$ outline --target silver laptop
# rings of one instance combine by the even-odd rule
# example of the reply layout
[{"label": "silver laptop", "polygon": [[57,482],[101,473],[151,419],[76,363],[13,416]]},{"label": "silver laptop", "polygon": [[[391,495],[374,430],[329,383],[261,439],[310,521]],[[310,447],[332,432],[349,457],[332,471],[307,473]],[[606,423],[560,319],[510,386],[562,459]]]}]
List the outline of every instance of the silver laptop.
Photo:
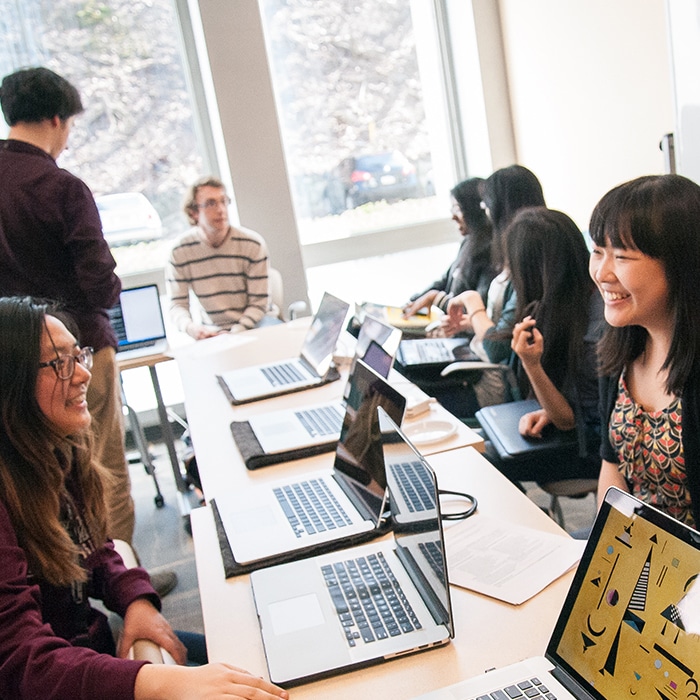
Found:
[{"label": "silver laptop", "polygon": [[385,444],[392,449],[386,456],[388,493],[392,502],[398,498],[398,486],[387,466],[390,460],[417,462],[432,492],[434,508],[422,511],[422,519],[408,522],[395,518],[393,539],[354,547],[260,570],[250,576],[270,677],[277,684],[288,686],[447,644],[454,634],[436,479],[432,469],[385,414],[383,418],[392,429]]},{"label": "silver laptop", "polygon": [[368,539],[379,532],[384,523],[386,500],[385,475],[377,407],[381,406],[400,424],[405,406],[405,398],[359,360],[355,372],[354,392],[349,396],[344,420],[332,467],[297,477],[293,482],[282,480],[276,483],[253,486],[242,491],[217,496],[216,502],[234,559],[241,565],[278,561],[290,552],[298,552],[299,556],[316,552],[323,544],[366,534]]},{"label": "silver laptop", "polygon": [[219,383],[231,402],[235,404],[245,403],[305,389],[320,385],[330,380],[339,378],[337,372],[331,375],[332,356],[349,308],[348,304],[326,292],[306,334],[300,356],[279,361],[252,366],[230,371],[217,375]]},{"label": "silver laptop", "polygon": [[[323,444],[331,445],[338,441],[345,411],[346,399],[293,409],[284,409],[251,417],[248,422],[263,451],[267,454],[276,454]],[[401,331],[367,315],[360,329],[349,379],[344,391],[344,397],[349,393],[357,358],[362,359],[364,363],[385,379],[389,376],[395,353],[401,338]]]},{"label": "silver laptop", "polygon": [[108,311],[109,319],[118,341],[117,352],[120,360],[142,357],[166,352],[168,346],[157,284],[152,284],[122,290],[117,304]]},{"label": "silver laptop", "polygon": [[[527,660],[421,696],[421,700],[443,700],[489,698],[537,698],[617,700],[634,697],[646,700],[675,700],[699,697],[700,652],[700,534],[617,489],[611,488],[606,495],[544,656]],[[500,630],[500,634],[527,634],[526,630]]]}]

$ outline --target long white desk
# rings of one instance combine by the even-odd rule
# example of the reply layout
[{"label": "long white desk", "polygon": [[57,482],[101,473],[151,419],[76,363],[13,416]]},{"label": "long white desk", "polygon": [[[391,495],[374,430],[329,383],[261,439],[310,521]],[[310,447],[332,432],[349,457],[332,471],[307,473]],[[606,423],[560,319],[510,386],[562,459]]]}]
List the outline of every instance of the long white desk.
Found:
[{"label": "long white desk", "polygon": [[[292,698],[408,698],[543,651],[572,576],[569,572],[522,606],[514,606],[452,586],[451,590],[456,630],[455,640],[448,646],[293,688]],[[215,373],[237,366],[294,355],[293,344],[300,347],[306,325],[300,324],[212,339],[175,353],[182,376],[187,414],[206,497],[294,475],[331,464],[334,455],[330,453],[249,472],[244,466],[229,430],[229,423],[256,412],[338,398],[340,381],[317,389],[232,408],[215,380]],[[233,663],[259,675],[268,676],[248,575],[225,579],[211,510],[207,507],[192,511],[191,518],[205,630],[210,660]],[[479,499],[479,512],[565,536],[558,526],[486,461],[474,448],[461,446],[428,456],[428,461],[436,469],[440,488],[469,492]]]},{"label": "long white desk", "polygon": [[[280,466],[266,467],[251,473],[245,469],[240,454],[230,433],[230,422],[246,420],[255,415],[285,408],[297,408],[323,402],[332,402],[341,398],[347,375],[347,367],[341,369],[342,379],[316,388],[269,399],[236,406],[231,405],[217,382],[216,375],[231,369],[295,356],[299,354],[310,319],[304,318],[290,323],[266,327],[232,335],[226,334],[175,349],[174,354],[179,366],[185,398],[185,408],[206,497],[212,498],[223,489],[240,488],[256,480],[263,479]],[[469,446],[483,449],[483,441],[480,436],[456,419],[438,404],[433,404],[429,412],[412,419],[418,422],[429,417],[453,420],[457,428],[455,434],[440,442],[419,448],[426,454]],[[418,390],[400,374],[392,372],[390,383],[406,393]]]}]

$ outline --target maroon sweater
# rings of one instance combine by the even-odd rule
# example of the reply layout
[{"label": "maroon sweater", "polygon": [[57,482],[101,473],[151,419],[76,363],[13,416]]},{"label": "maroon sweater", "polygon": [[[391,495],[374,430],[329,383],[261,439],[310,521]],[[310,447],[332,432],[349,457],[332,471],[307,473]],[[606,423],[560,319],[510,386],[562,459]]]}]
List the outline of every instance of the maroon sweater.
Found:
[{"label": "maroon sweater", "polygon": [[101,223],[94,199],[87,185],[66,170],[60,168],[48,153],[28,143],[15,140],[0,140],[0,281],[0,295],[33,295],[62,302],[79,327],[81,344],[92,347],[97,351],[108,346],[116,347],[116,339],[109,323],[107,310],[117,302],[121,286],[119,279],[114,272],[116,265],[102,233]]},{"label": "maroon sweater", "polygon": [[[45,700],[127,700],[134,697],[135,678],[144,662],[117,659],[113,656],[114,644],[105,615],[91,607],[87,598],[79,601],[71,588],[34,583],[28,572],[26,556],[18,541],[4,504],[0,501],[0,697],[15,700],[41,698]],[[160,602],[145,571],[139,568],[127,569],[109,541],[85,560],[85,568],[92,574],[86,592],[90,597],[102,600],[107,608],[123,616],[130,603],[141,597],[148,597],[160,610]]]}]

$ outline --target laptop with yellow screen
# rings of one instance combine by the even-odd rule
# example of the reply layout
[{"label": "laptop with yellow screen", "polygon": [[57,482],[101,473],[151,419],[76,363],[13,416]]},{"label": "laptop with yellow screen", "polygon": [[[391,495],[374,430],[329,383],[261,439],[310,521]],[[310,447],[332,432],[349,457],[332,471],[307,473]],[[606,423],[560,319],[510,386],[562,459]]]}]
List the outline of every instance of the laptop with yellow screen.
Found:
[{"label": "laptop with yellow screen", "polygon": [[[530,659],[421,696],[419,700],[443,700],[487,698],[536,698],[616,700],[633,697],[645,700],[679,700],[683,698],[697,698],[700,693],[700,533],[617,489],[611,487],[606,494],[544,656]],[[525,630],[499,630],[506,640],[509,633],[525,633]]]}]

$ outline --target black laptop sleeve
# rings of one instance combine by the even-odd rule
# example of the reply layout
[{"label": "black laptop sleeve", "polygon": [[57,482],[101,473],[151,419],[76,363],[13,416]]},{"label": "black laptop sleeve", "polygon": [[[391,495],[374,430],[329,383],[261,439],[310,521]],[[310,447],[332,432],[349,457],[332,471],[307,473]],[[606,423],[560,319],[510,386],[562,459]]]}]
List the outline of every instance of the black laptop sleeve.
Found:
[{"label": "black laptop sleeve", "polygon": [[327,543],[322,546],[316,544],[312,546],[287,552],[276,556],[242,565],[236,561],[230,546],[215,500],[213,499],[209,502],[215,521],[217,536],[226,578],[249,573],[258,569],[342,549],[373,540],[391,531],[392,527],[391,519],[387,518],[381,526],[368,532],[358,534]]},{"label": "black laptop sleeve", "polygon": [[253,470],[263,467],[334,451],[338,440],[302,448],[298,448],[274,453],[266,453],[262,447],[248,421],[234,421],[229,425],[232,435],[248,469]]}]

